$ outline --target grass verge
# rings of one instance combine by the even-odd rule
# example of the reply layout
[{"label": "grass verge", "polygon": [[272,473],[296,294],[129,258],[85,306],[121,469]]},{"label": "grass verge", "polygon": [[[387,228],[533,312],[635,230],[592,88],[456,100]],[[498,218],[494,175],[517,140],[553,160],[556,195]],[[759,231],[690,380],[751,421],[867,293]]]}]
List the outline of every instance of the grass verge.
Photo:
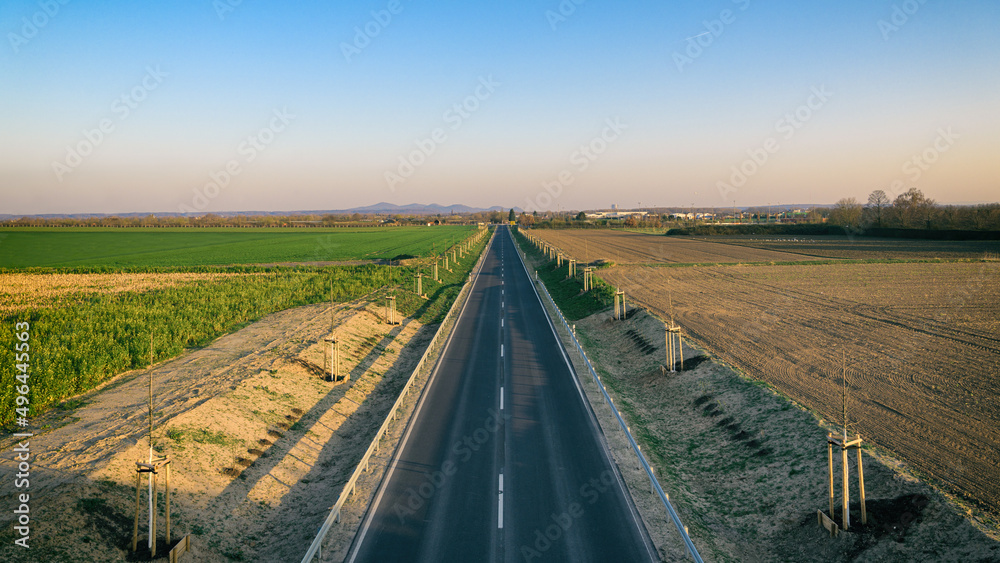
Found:
[{"label": "grass verge", "polygon": [[568,269],[565,265],[560,268],[554,260],[550,260],[518,231],[514,228],[513,232],[515,240],[526,256],[528,268],[536,272],[540,280],[544,282],[550,293],[568,320],[574,321],[587,317],[612,305],[614,297],[614,288],[594,276],[594,290],[583,292],[583,265],[578,265],[577,276],[568,277]]}]

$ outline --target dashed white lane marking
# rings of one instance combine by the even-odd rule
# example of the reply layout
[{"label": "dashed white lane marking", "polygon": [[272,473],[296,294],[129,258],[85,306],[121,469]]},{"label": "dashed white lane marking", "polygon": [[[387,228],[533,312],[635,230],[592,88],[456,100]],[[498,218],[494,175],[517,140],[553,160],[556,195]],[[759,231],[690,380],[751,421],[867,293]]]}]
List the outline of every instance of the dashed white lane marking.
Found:
[{"label": "dashed white lane marking", "polygon": [[503,357],[504,355],[504,346],[505,345],[501,344],[500,356]]},{"label": "dashed white lane marking", "polygon": [[498,514],[498,528],[503,529],[503,475],[501,472],[499,475],[499,491]]},{"label": "dashed white lane marking", "polygon": [[502,386],[500,389],[500,410],[504,410],[504,389]]}]

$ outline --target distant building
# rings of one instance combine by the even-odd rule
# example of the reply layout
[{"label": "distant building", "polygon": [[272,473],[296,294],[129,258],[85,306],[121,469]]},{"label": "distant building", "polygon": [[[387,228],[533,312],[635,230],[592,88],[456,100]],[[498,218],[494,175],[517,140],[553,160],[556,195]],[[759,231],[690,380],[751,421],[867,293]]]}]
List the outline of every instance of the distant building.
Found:
[{"label": "distant building", "polygon": [[630,216],[636,216],[641,218],[649,215],[649,213],[638,211],[639,212],[621,211],[614,210],[612,211],[599,211],[592,213],[587,213],[585,214],[588,219],[624,219]]}]

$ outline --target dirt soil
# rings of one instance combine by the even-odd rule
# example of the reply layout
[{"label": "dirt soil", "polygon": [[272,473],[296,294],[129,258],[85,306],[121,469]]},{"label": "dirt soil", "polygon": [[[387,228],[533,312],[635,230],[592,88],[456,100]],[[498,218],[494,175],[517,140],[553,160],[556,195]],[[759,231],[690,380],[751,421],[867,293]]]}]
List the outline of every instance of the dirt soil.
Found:
[{"label": "dirt soil", "polygon": [[[174,538],[191,533],[193,552],[184,555],[184,562],[237,560],[288,561],[300,559],[424,349],[435,328],[409,319],[393,327],[381,322],[374,307],[359,301],[335,306],[320,303],[279,312],[207,346],[145,370],[125,374],[80,398],[84,405],[51,412],[32,421],[43,430],[31,440],[31,550],[14,547],[11,517],[3,515],[0,560],[16,562],[149,560],[129,554],[135,505],[135,461],[148,459],[148,385],[152,371],[155,412],[154,447],[159,454],[171,457],[172,523]],[[351,380],[337,384],[324,380],[325,342],[332,325],[341,339],[341,365]],[[6,476],[16,473],[11,449],[18,443],[11,435],[0,438],[0,466]],[[158,556],[166,555],[161,493]],[[14,502],[11,487],[2,496],[5,508]],[[140,527],[141,546],[146,541],[145,511]],[[141,505],[147,502],[144,484]]]},{"label": "dirt soil", "polygon": [[678,263],[728,263],[814,260],[818,257],[786,251],[771,250],[730,244],[723,244],[684,237],[670,237],[621,231],[580,229],[553,230],[535,229],[532,234],[562,250],[570,256],[586,263],[591,263],[601,260],[622,264]]},{"label": "dirt soil", "polygon": [[[607,283],[625,289],[627,302],[637,302],[664,320],[673,316],[688,335],[726,363],[753,378],[764,381],[828,420],[841,419],[842,374],[847,368],[851,430],[906,461],[916,472],[969,502],[990,527],[1000,518],[1000,383],[996,376],[1000,368],[1000,261],[860,264],[742,265],[674,268],[622,266],[599,270],[598,275]],[[978,247],[980,242],[893,241],[896,254],[944,245]],[[620,244],[632,244],[628,251],[654,255],[662,245],[655,236],[620,238]],[[576,252],[590,240],[604,240],[618,233],[578,230]],[[544,239],[550,232],[533,231]]]},{"label": "dirt soil", "polygon": [[624,288],[628,297],[664,319],[673,314],[686,333],[723,361],[760,381],[765,381],[828,420],[842,419],[842,376],[846,359],[851,430],[900,457],[921,474],[931,477],[951,492],[966,497],[996,519],[1000,504],[1000,379],[1000,263],[908,263],[798,266],[724,266],[705,268],[615,268],[601,272],[602,279]]},{"label": "dirt soil", "polygon": [[976,260],[991,256],[995,259],[1000,252],[1000,241],[941,241],[838,236],[716,236],[696,239],[717,243],[737,245],[773,251],[789,252],[827,258],[896,260],[959,259]]},{"label": "dirt soil", "polygon": [[[685,345],[686,370],[672,373],[663,369],[665,347],[662,321],[641,310],[625,321],[613,321],[606,311],[576,322],[576,330],[619,409],[623,412],[705,561],[899,561],[1000,561],[1000,544],[972,525],[951,500],[909,475],[902,463],[866,446],[863,452],[868,524],[860,525],[855,451],[850,458],[852,529],[833,540],[817,523],[817,510],[828,511],[826,435],[833,428],[769,389],[742,378],[729,368],[707,358],[707,352]],[[637,480],[626,455],[618,458],[624,474],[632,476],[629,486],[665,561],[684,560],[677,533],[645,482]],[[835,462],[837,501],[834,517],[841,521],[839,451]],[[622,433],[605,425],[610,442]]]}]

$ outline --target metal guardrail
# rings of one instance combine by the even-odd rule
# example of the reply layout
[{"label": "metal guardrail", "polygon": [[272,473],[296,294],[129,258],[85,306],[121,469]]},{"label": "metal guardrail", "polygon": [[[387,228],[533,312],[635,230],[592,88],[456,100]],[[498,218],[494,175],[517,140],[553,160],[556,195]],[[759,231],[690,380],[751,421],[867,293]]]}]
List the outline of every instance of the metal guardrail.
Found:
[{"label": "metal guardrail", "polygon": [[[669,495],[665,493],[655,476],[652,469],[630,431],[620,412],[613,402],[572,329],[541,280],[536,280],[536,284],[541,289],[563,324],[607,403],[611,408],[622,430],[651,482],[651,486],[659,496],[678,531],[688,551],[697,563],[703,563],[702,559],[669,499]],[[519,245],[514,241],[518,252],[527,273],[526,260]]]},{"label": "metal guardrail", "polygon": [[470,275],[421,357],[365,453],[339,495],[338,499],[327,516],[301,562],[310,563],[317,554],[322,561],[322,544],[333,523],[340,521],[340,512],[347,499],[353,494],[358,480],[363,472],[367,472],[370,459],[373,454],[379,451],[379,443],[386,433],[390,424],[395,418],[413,383],[437,344],[451,328],[446,331],[448,324],[470,292],[472,286],[481,268],[489,247],[489,243],[480,256],[476,264],[470,271]]}]

